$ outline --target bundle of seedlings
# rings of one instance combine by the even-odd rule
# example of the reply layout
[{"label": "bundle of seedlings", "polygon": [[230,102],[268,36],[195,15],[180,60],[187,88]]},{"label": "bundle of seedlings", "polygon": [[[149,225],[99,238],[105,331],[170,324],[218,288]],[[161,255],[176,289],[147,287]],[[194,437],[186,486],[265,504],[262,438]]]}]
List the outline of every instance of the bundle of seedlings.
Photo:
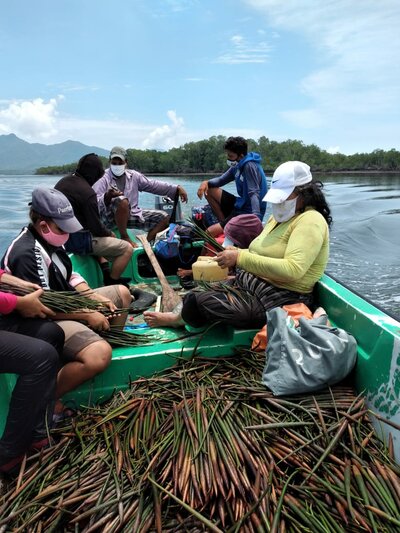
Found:
[{"label": "bundle of seedlings", "polygon": [[[130,309],[119,309],[113,313],[102,301],[95,300],[89,297],[93,290],[89,289],[88,291],[79,292],[75,291],[63,291],[45,290],[40,297],[41,302],[54,311],[61,313],[76,313],[84,311],[97,311],[110,318],[116,315],[130,312]],[[112,327],[107,331],[102,331],[101,335],[113,346],[125,347],[143,345],[154,343],[159,338],[153,335],[143,335],[133,332],[125,332],[119,327]],[[21,296],[32,293],[34,289],[20,287],[10,284],[0,282],[0,291],[12,293]]]},{"label": "bundle of seedlings", "polygon": [[243,351],[235,357],[184,362],[160,375],[136,380],[129,390],[116,394],[107,404],[86,409],[75,419],[53,432],[58,444],[25,461],[16,480],[10,483],[0,500],[0,531],[115,532],[131,531],[186,532],[212,531],[217,532],[394,532],[400,529],[400,469],[394,462],[392,448],[387,449],[375,435],[364,400],[348,385],[335,386],[312,395],[276,398],[259,383],[265,357],[249,351]]},{"label": "bundle of seedlings", "polygon": [[[91,289],[88,291],[79,292],[75,291],[63,291],[45,290],[40,297],[41,302],[55,312],[70,313],[81,311],[84,309],[97,311],[104,310],[104,303],[98,301],[90,298],[87,293],[92,292]],[[18,296],[23,296],[34,292],[34,289],[14,285],[6,283],[0,281],[0,291],[12,293]]]}]

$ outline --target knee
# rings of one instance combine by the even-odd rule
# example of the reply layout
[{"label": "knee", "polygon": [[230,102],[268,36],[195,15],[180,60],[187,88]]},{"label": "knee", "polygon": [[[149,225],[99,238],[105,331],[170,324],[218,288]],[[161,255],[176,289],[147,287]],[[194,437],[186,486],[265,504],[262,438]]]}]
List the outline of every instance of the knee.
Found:
[{"label": "knee", "polygon": [[124,198],[119,201],[116,210],[116,211],[119,215],[120,213],[125,214],[129,212],[129,203],[128,199]]},{"label": "knee", "polygon": [[109,343],[105,341],[99,341],[96,343],[96,356],[92,360],[93,368],[100,372],[106,369],[109,365],[111,361],[112,357],[112,349]]},{"label": "knee", "polygon": [[129,243],[125,241],[121,241],[126,245],[124,248],[123,253],[122,255],[128,260],[132,257],[133,253],[133,248],[130,243]]},{"label": "knee", "polygon": [[122,307],[124,308],[129,307],[132,301],[132,297],[130,292],[128,288],[124,285],[120,285],[119,288],[120,296],[122,300]]},{"label": "knee", "polygon": [[43,341],[39,341],[40,343],[39,350],[36,351],[34,358],[35,373],[40,374],[52,375],[52,374],[56,375],[58,370],[60,366],[60,361],[59,354],[55,348],[48,343]]},{"label": "knee", "polygon": [[40,340],[44,341],[54,347],[60,355],[62,353],[65,339],[64,331],[59,325],[54,322],[48,321],[43,320],[36,334],[36,338]]}]

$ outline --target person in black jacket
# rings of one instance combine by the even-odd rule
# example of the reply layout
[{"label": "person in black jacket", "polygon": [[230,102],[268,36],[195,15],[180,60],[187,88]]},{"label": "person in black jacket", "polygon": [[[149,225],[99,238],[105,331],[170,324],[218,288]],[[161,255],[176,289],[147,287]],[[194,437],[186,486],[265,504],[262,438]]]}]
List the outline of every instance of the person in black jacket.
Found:
[{"label": "person in black jacket", "polygon": [[[84,230],[90,230],[92,249],[89,253],[98,257],[103,273],[105,285],[124,283],[128,280],[120,277],[130,260],[134,249],[127,241],[116,238],[114,233],[104,226],[100,218],[96,194],[92,186],[104,173],[102,161],[96,154],[91,153],[83,156],[79,161],[75,172],[64,177],[58,181],[54,188],[64,194],[72,205],[74,213]],[[65,248],[69,251],[79,253],[73,246],[74,240],[85,235],[77,233],[71,237]],[[108,260],[112,263],[111,272],[108,266]]]}]

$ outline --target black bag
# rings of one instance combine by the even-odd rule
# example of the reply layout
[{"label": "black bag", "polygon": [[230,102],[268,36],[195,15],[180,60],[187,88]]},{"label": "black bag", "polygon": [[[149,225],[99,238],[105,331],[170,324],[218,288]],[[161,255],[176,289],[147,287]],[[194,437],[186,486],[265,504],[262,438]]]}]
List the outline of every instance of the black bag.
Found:
[{"label": "black bag", "polygon": [[88,255],[93,252],[92,241],[92,236],[90,230],[82,230],[74,233],[71,233],[68,240],[65,245],[65,250],[69,253],[73,253],[79,255]]}]

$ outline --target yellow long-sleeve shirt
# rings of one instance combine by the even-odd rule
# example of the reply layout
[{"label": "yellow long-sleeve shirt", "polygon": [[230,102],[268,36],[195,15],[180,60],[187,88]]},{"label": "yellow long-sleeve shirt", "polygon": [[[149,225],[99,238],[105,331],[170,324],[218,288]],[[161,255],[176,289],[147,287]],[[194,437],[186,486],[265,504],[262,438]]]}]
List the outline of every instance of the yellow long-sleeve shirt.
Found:
[{"label": "yellow long-sleeve shirt", "polygon": [[329,257],[329,228],[323,216],[317,211],[312,208],[307,208],[305,212],[297,215],[285,223],[277,224],[274,218],[270,217],[263,231],[250,245],[249,250],[240,250],[238,257],[237,266],[272,283],[273,285],[301,293],[310,293],[324,271]]}]

